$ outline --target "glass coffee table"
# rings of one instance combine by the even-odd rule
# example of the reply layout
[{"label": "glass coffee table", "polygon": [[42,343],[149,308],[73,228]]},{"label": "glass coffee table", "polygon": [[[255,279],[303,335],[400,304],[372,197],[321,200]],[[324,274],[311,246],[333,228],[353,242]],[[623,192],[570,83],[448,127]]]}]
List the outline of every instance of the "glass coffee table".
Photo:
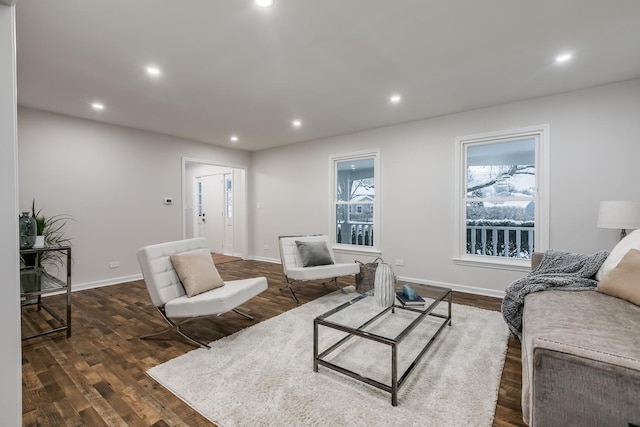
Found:
[{"label": "glass coffee table", "polygon": [[[314,371],[318,373],[318,367],[323,366],[390,393],[392,406],[397,406],[397,395],[400,388],[429,349],[447,324],[451,325],[452,292],[449,288],[425,285],[413,285],[414,289],[426,302],[421,306],[404,306],[396,299],[392,307],[381,307],[376,304],[374,296],[368,293],[363,294],[319,316],[314,319]],[[389,363],[390,373],[384,367],[386,381],[372,378],[350,366],[349,359],[354,357],[365,358],[374,358],[377,365]],[[363,354],[350,353],[354,340],[368,340],[367,346],[373,343],[382,344],[390,347],[390,361],[384,357],[377,357],[378,353],[367,350]],[[402,342],[409,342],[409,348],[402,347],[403,352],[407,351],[410,357],[403,367],[399,367],[399,348]],[[320,349],[319,333],[323,334],[323,350]],[[449,304],[441,307],[442,302]],[[401,369],[405,370],[399,375]]]}]

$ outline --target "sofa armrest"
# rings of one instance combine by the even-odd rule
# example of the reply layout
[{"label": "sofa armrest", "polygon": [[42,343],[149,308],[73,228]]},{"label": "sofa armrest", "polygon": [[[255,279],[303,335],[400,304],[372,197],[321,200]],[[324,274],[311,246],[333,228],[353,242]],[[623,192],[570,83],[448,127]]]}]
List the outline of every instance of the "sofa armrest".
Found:
[{"label": "sofa armrest", "polygon": [[633,363],[618,363],[598,357],[583,357],[581,349],[571,348],[562,344],[541,340],[534,340],[533,359],[534,371],[531,387],[531,411],[530,426],[561,427],[573,425],[614,426],[623,426],[640,422],[640,407],[638,403],[640,384],[640,370],[632,368]]},{"label": "sofa armrest", "polygon": [[524,422],[532,426],[550,427],[572,425],[616,425],[625,426],[629,423],[637,424],[640,419],[640,362],[640,307],[623,300],[594,291],[574,291],[547,290],[526,295],[523,317],[522,362],[522,406]]},{"label": "sofa armrest", "polygon": [[532,253],[531,262],[531,268],[534,269],[540,264],[544,256],[544,253],[542,252],[534,252]]}]

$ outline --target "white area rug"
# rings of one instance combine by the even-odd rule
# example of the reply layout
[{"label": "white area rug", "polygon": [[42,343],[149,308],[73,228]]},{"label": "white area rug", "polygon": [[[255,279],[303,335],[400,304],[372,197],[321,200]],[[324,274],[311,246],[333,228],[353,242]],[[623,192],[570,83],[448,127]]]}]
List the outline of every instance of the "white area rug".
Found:
[{"label": "white area rug", "polygon": [[[347,295],[336,292],[212,343],[210,350],[198,349],[148,370],[148,374],[208,419],[222,427],[249,426],[488,426],[492,424],[509,333],[500,313],[453,304],[453,326],[446,327],[399,391],[397,408],[392,406],[390,394],[321,366],[318,373],[313,372],[313,318],[356,296],[352,291]],[[389,347],[357,338],[349,340],[336,358],[376,380],[388,380],[391,363]],[[417,347],[407,338],[399,347],[399,376],[415,356]],[[321,327],[320,351],[336,340],[336,332]],[[426,326],[413,331],[410,337],[426,344],[424,336],[435,322],[426,322]],[[385,327],[392,324],[391,320],[380,324]]]}]

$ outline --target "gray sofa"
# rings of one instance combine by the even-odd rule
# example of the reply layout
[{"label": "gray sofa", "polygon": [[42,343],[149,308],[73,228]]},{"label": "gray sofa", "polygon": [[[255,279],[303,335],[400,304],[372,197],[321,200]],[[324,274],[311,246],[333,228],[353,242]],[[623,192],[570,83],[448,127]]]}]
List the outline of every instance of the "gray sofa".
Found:
[{"label": "gray sofa", "polygon": [[[528,294],[525,298],[522,335],[522,409],[524,421],[531,426],[539,427],[570,426],[617,426],[626,427],[640,424],[640,307],[624,300],[593,291],[545,291]],[[531,266],[538,265],[544,254],[535,252]]]}]

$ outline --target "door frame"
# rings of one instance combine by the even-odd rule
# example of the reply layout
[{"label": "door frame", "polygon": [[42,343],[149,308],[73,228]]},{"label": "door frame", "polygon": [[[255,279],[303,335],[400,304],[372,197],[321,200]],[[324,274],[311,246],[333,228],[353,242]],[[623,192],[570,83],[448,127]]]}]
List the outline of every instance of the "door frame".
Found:
[{"label": "door frame", "polygon": [[[244,205],[243,211],[241,215],[242,223],[239,227],[234,220],[234,229],[240,233],[239,241],[243,243],[240,253],[236,252],[238,246],[234,243],[234,253],[247,260],[248,255],[248,198],[247,183],[248,175],[246,166],[226,164],[205,159],[182,157],[181,174],[181,206],[182,238],[185,239],[187,235],[187,221],[192,219],[187,217],[186,213],[187,205],[187,192],[188,186],[193,186],[192,180],[186,178],[186,169],[188,164],[199,164],[224,168],[228,168],[234,170],[242,171],[244,175],[243,183],[239,183],[234,180],[234,204],[237,199],[235,194],[238,185],[242,185],[243,196],[241,200]],[[234,205],[234,216],[238,215]]]}]

